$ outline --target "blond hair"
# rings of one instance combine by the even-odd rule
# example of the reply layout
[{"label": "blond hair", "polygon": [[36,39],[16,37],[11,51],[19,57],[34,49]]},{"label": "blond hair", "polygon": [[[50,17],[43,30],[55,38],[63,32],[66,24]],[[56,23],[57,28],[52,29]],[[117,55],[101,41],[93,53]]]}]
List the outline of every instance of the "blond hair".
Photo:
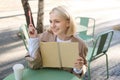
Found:
[{"label": "blond hair", "polygon": [[76,25],[74,20],[72,16],[71,15],[71,14],[65,6],[59,6],[54,8],[50,11],[49,15],[50,14],[52,14],[50,13],[57,11],[55,12],[59,12],[57,14],[63,17],[68,20],[69,20],[69,27],[66,33],[67,36],[71,36],[75,34],[76,30]]}]

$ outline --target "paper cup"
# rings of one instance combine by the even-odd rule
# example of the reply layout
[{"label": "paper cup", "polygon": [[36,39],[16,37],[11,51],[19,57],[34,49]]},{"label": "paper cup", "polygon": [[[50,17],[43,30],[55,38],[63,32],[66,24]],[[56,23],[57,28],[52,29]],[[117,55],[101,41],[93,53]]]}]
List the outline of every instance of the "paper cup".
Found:
[{"label": "paper cup", "polygon": [[23,72],[24,68],[23,64],[15,64],[13,67],[14,74],[15,78],[15,80],[22,80],[23,76]]}]

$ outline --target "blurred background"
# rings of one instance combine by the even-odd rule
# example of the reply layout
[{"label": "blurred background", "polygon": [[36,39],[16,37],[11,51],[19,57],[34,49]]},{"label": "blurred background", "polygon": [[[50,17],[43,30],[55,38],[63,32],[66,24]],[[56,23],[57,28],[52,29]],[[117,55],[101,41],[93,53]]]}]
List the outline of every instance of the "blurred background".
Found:
[{"label": "blurred background", "polygon": [[[0,0],[0,80],[1,80],[6,76],[12,72],[12,71],[11,67],[16,63],[21,63],[25,64],[25,62],[24,57],[27,51],[26,51],[22,41],[20,37],[17,36],[17,35],[19,28],[22,24],[26,24],[26,21],[23,8],[22,5],[21,0]],[[47,25],[49,25],[49,11],[54,7],[60,5],[64,5],[68,7],[71,10],[74,17],[79,16],[83,16],[95,18],[96,22],[96,28],[95,32],[96,34],[105,30],[108,30],[113,28],[114,26],[119,25],[120,25],[120,0],[44,0],[44,26]],[[32,11],[35,25],[37,24],[37,18],[38,4],[38,0],[28,0]],[[117,44],[120,48],[120,43],[118,39],[119,38],[120,40],[120,36],[118,34],[115,38],[117,41],[116,46]],[[118,47],[115,46],[114,53],[118,52]],[[111,68],[118,64],[118,62],[119,58],[116,58],[117,59],[116,64],[114,64]],[[112,78],[111,80],[117,80],[116,78]],[[113,60],[113,56],[109,58]],[[119,79],[120,79],[120,77],[116,77]],[[114,58],[115,60],[115,55],[114,54]],[[120,71],[117,72],[120,73]],[[109,50],[112,51],[114,50]],[[119,33],[118,31],[117,33]],[[98,80],[100,80],[99,78]],[[103,80],[102,78],[101,80]]]}]

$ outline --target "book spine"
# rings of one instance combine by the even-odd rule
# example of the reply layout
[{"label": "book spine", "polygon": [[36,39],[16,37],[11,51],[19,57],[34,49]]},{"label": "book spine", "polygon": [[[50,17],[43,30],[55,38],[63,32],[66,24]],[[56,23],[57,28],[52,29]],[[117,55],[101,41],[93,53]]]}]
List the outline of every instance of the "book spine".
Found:
[{"label": "book spine", "polygon": [[62,67],[62,63],[61,54],[59,42],[57,42],[58,50],[59,59],[60,63],[60,67]]}]

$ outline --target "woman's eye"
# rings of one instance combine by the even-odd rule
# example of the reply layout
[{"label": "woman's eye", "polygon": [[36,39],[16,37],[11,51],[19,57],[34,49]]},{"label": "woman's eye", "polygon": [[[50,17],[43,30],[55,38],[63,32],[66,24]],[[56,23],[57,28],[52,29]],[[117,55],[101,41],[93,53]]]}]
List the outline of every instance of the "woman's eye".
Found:
[{"label": "woman's eye", "polygon": [[59,23],[61,21],[56,21],[54,22]]},{"label": "woman's eye", "polygon": [[57,20],[53,21],[49,20],[50,23],[60,23],[60,21],[55,21]]},{"label": "woman's eye", "polygon": [[51,22],[53,21],[49,20],[50,23],[53,23]]}]

